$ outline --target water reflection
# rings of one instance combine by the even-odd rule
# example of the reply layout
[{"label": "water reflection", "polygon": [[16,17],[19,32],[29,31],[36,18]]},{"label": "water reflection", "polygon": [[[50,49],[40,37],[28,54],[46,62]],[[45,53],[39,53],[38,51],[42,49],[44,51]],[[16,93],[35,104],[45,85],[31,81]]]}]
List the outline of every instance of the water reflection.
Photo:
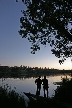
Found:
[{"label": "water reflection", "polygon": [[[34,77],[30,78],[7,78],[3,79],[5,78],[0,78],[0,84],[3,88],[4,86],[4,85],[8,84],[9,88],[10,86],[12,91],[13,90],[15,86],[17,88],[14,90],[20,94],[24,92],[29,92],[33,94],[36,94],[37,86],[35,83],[36,78],[32,78]],[[48,90],[48,97],[52,97],[54,95],[54,91],[57,87],[58,86],[53,83],[57,82],[61,82],[61,80],[64,76],[65,79],[66,76],[64,75],[58,76],[60,75],[56,76],[47,76],[46,78],[48,81],[48,86],[49,86]],[[42,82],[40,92],[40,94],[38,93],[40,96],[44,96],[44,94],[46,94],[47,94],[47,93],[46,89],[44,90],[43,86],[45,85],[42,85],[44,83]],[[68,77],[66,78],[70,78],[70,76],[67,76]],[[41,81],[43,78],[44,77],[41,77]],[[46,91],[46,93],[44,93],[45,92]]]}]

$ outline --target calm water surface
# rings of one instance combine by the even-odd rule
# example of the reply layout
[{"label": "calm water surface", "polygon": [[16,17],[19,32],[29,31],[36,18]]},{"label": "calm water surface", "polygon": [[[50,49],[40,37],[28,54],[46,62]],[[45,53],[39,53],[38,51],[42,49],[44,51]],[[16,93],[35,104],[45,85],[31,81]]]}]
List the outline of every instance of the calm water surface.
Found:
[{"label": "calm water surface", "polygon": [[[0,80],[0,84],[3,88],[4,86],[4,85],[8,84],[11,88],[12,91],[13,89],[20,94],[24,95],[23,94],[23,92],[29,92],[33,94],[36,94],[36,88],[37,90],[36,86],[35,81],[36,78],[30,77],[32,78],[21,78],[23,79],[17,78],[5,78],[5,80],[1,78]],[[61,79],[67,76],[63,75],[59,75],[57,76],[48,76],[46,77],[48,80],[49,87],[48,92],[48,96],[51,97],[54,95],[55,91],[53,90],[56,90],[57,87],[58,86],[53,83],[57,82],[61,82],[62,80]],[[41,88],[40,95],[43,96],[44,95],[43,86],[41,86]],[[67,75],[68,78],[71,78],[69,77],[71,76]],[[43,79],[43,77],[40,78]],[[16,86],[16,90],[15,88]]]}]

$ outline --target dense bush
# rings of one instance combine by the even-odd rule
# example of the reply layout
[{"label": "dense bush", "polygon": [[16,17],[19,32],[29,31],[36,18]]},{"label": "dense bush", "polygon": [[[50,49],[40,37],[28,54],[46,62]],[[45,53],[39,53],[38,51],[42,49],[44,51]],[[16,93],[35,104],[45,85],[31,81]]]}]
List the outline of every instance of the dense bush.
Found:
[{"label": "dense bush", "polygon": [[26,106],[25,107],[25,102],[23,97],[19,96],[20,95],[13,90],[8,92],[7,88],[4,88],[0,87],[0,104],[1,108],[6,108],[4,107],[9,108],[25,108]]},{"label": "dense bush", "polygon": [[71,103],[72,105],[72,79],[69,80],[66,78],[67,79],[63,78],[62,80],[62,84],[61,82],[60,87],[59,85],[55,91],[55,94],[54,99],[59,100],[63,102]]}]

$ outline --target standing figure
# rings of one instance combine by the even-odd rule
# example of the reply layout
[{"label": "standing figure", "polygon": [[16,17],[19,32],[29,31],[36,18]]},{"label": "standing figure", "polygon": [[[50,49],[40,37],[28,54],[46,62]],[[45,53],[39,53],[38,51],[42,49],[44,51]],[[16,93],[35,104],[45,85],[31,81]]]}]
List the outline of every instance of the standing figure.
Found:
[{"label": "standing figure", "polygon": [[39,76],[35,81],[35,82],[37,86],[37,88],[36,95],[40,95],[41,85],[42,82],[40,78],[42,77]]},{"label": "standing figure", "polygon": [[42,78],[42,83],[44,91],[44,97],[46,97],[45,90],[47,91],[47,99],[48,97],[48,80],[47,80],[45,75],[43,80]]}]

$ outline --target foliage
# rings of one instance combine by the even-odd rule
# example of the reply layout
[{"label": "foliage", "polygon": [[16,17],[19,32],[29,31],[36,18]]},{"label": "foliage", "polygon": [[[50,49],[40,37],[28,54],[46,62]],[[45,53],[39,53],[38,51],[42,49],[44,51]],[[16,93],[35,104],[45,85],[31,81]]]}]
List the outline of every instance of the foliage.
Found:
[{"label": "foliage", "polygon": [[26,108],[24,99],[22,98],[24,97],[20,97],[19,94],[18,94],[13,90],[8,92],[8,90],[9,89],[0,87],[0,104],[1,108],[6,108],[4,107],[9,108]]},{"label": "foliage", "polygon": [[[20,94],[18,94],[13,90],[9,92],[8,93],[8,89],[6,88],[4,88],[0,87],[0,104],[1,108],[6,108],[4,107],[11,108],[26,108],[25,103],[24,99],[20,96],[18,95]],[[47,107],[52,108],[66,108],[64,107],[63,107],[53,102],[52,99],[45,98],[41,97],[37,97],[37,100],[35,100],[31,97],[29,98],[30,100],[28,104],[28,107],[27,108],[38,108],[36,107],[43,108],[49,108]]]},{"label": "foliage", "polygon": [[[26,5],[30,3],[30,0],[21,0],[25,5],[26,3]],[[15,1],[18,2],[18,0]]]},{"label": "foliage", "polygon": [[70,80],[63,78],[62,81],[61,85],[57,87],[56,91],[55,89],[55,94],[54,99],[59,100],[63,102],[71,103],[72,105],[72,79]]},{"label": "foliage", "polygon": [[71,0],[56,0],[58,1],[54,0],[35,0],[29,1],[31,0],[24,0],[28,2],[26,2],[27,8],[27,10],[23,10],[22,12],[23,16],[20,18],[20,22],[21,24],[19,33],[22,37],[23,38],[27,38],[32,44],[31,49],[32,49],[31,53],[34,54],[35,54],[35,51],[40,50],[40,44],[44,45],[46,46],[48,42],[52,48],[52,54],[55,54],[56,57],[60,58],[59,62],[60,64],[64,62],[66,59],[67,58],[72,56],[72,37],[71,39],[72,35],[72,5]]}]

